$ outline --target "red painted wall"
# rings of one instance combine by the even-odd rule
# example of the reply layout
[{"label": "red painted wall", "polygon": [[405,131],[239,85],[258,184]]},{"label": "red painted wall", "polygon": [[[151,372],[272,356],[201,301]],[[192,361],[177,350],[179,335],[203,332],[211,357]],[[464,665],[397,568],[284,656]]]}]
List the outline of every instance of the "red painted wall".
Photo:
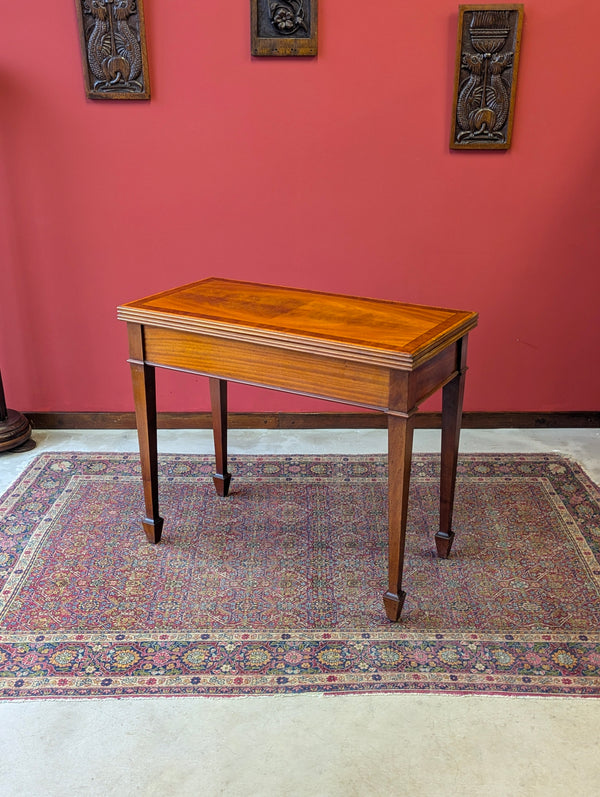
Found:
[{"label": "red painted wall", "polygon": [[[115,319],[116,304],[211,275],[478,310],[481,324],[471,337],[466,409],[485,411],[598,410],[600,394],[599,329],[600,89],[597,40],[600,5],[578,0],[531,0],[527,1],[512,150],[503,154],[448,151],[458,3],[436,0],[423,4],[384,0],[372,5],[336,0],[321,2],[318,59],[252,59],[249,54],[249,8],[247,0],[225,3],[203,0],[145,0],[153,99],[149,103],[86,101],[84,94],[74,2],[49,4],[34,0],[3,6],[0,51],[0,359],[9,405],[24,411],[120,411],[132,409],[124,325]],[[203,379],[160,374],[160,410],[207,410],[209,396]],[[268,391],[239,387],[232,392],[231,410],[321,410],[332,405]]]}]

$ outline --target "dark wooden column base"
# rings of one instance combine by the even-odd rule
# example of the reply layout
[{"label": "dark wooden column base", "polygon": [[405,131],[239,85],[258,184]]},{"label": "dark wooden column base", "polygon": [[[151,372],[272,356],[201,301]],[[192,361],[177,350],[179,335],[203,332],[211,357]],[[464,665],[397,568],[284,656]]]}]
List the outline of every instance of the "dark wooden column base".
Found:
[{"label": "dark wooden column base", "polygon": [[443,558],[448,558],[454,538],[454,532],[447,533],[439,532],[435,534],[435,541],[438,557]]},{"label": "dark wooden column base", "polygon": [[159,517],[154,520],[146,518],[142,521],[144,531],[149,542],[153,544],[158,544],[161,540],[163,525],[163,517]]},{"label": "dark wooden column base", "polygon": [[213,480],[216,491],[218,496],[222,497],[226,497],[228,495],[230,482],[231,482],[231,474],[227,473],[225,475],[217,474],[213,474]]},{"label": "dark wooden column base", "polygon": [[394,594],[388,591],[383,596],[383,602],[387,617],[391,622],[395,622],[399,620],[406,596],[406,592],[401,590],[399,594]]},{"label": "dark wooden column base", "polygon": [[9,408],[6,412],[6,418],[0,421],[0,452],[12,450],[24,444],[31,437],[31,426],[27,418],[20,413]]}]

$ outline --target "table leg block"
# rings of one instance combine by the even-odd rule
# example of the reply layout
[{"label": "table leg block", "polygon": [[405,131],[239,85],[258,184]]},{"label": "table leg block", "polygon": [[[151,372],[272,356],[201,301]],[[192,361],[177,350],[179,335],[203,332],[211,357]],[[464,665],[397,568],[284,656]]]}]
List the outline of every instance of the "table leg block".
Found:
[{"label": "table leg block", "polygon": [[398,594],[393,594],[389,592],[384,593],[383,600],[385,611],[388,618],[391,622],[395,622],[399,620],[406,596],[405,592],[401,590]]},{"label": "table leg block", "polygon": [[158,516],[155,520],[146,518],[141,522],[148,541],[152,544],[158,544],[161,540],[163,525],[163,518]]},{"label": "table leg block", "polygon": [[454,532],[444,533],[439,531],[435,536],[435,543],[438,557],[443,558],[448,558],[454,538]]},{"label": "table leg block", "polygon": [[228,473],[224,474],[213,474],[213,481],[217,495],[220,497],[225,497],[228,495],[231,478],[231,474]]}]

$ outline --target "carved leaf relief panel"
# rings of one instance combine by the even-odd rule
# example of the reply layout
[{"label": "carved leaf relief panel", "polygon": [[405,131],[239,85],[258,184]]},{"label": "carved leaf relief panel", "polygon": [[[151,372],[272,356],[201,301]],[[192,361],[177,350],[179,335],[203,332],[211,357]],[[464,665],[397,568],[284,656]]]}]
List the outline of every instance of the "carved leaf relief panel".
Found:
[{"label": "carved leaf relief panel", "polygon": [[86,95],[94,99],[149,99],[150,91],[146,45],[143,0],[76,0],[80,31]]}]

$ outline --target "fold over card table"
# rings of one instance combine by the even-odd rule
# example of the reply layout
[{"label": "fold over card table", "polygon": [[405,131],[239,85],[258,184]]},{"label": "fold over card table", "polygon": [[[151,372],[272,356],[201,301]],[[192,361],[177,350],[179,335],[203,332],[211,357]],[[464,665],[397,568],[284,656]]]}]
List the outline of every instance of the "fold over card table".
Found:
[{"label": "fold over card table", "polygon": [[435,540],[438,556],[447,558],[453,541],[452,515],[466,365],[468,332],[477,325],[477,313],[220,279],[210,278],[122,305],[118,309],[118,318],[127,322],[131,368],[140,451],[146,515],[142,525],[150,543],[160,542],[163,520],[159,513],[157,457],[155,367],[159,367],[206,375],[209,379],[216,458],[215,488],[219,496],[227,496],[231,477],[227,470],[227,381],[232,381],[337,401],[388,414],[388,474],[389,552],[388,587],[382,598],[388,619],[397,621],[405,598],[402,582],[414,419],[419,404],[439,389],[443,389],[440,501],[440,524]]}]

